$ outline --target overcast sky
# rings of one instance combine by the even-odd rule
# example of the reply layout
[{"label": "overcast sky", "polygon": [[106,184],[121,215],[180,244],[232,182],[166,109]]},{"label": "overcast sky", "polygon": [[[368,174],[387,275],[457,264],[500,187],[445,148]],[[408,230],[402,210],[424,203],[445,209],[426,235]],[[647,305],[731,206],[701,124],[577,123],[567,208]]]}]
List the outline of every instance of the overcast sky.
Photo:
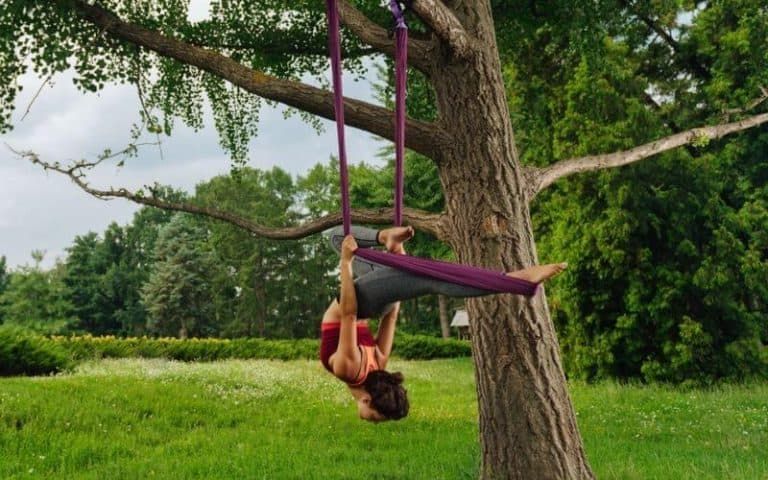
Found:
[{"label": "overcast sky", "polygon": [[[29,254],[35,249],[46,251],[44,266],[51,266],[77,236],[92,231],[100,233],[113,221],[123,224],[129,223],[138,206],[125,200],[102,201],[90,196],[59,174],[48,173],[17,157],[2,144],[7,144],[17,150],[32,150],[49,162],[84,158],[92,160],[105,148],[122,149],[130,143],[130,126],[139,122],[137,93],[133,87],[109,86],[97,94],[82,94],[72,86],[72,73],[56,76],[51,85],[45,86],[22,122],[21,118],[44,80],[29,74],[22,79],[23,91],[17,100],[13,131],[0,137],[0,256],[5,255],[11,268],[32,262]],[[219,145],[217,134],[209,117],[204,130],[195,132],[178,122],[171,138],[163,137],[162,160],[158,148],[145,148],[137,159],[129,159],[122,170],[108,164],[89,176],[95,187],[121,186],[136,188],[156,181],[189,191],[199,182],[229,171],[230,161]],[[324,133],[318,135],[312,128],[296,118],[284,120],[281,109],[265,107],[262,112],[259,136],[252,140],[250,166],[266,170],[276,165],[296,175],[336,154],[335,131],[327,121]],[[364,161],[375,164],[375,154],[383,144],[368,133],[348,128],[347,143],[351,162]],[[345,95],[372,101],[369,82],[354,82],[349,76],[345,81]],[[193,19],[205,16],[208,2],[192,0],[190,15]]]}]

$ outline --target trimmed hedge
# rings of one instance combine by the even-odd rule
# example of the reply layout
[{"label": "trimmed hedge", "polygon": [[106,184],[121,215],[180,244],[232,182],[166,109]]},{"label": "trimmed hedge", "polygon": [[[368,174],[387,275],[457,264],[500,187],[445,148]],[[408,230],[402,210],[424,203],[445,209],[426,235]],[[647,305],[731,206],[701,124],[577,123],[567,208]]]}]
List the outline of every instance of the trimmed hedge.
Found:
[{"label": "trimmed hedge", "polygon": [[305,339],[297,340],[267,340],[259,338],[226,339],[204,338],[187,339],[136,337],[120,338],[112,336],[99,337],[87,335],[66,337],[59,336],[52,339],[73,353],[74,359],[124,358],[163,358],[182,361],[212,361],[226,359],[270,359],[287,360],[316,358],[318,349],[317,341]]},{"label": "trimmed hedge", "polygon": [[471,346],[469,341],[453,339],[444,339],[435,337],[420,335],[399,335],[395,340],[393,351],[395,355],[401,358],[411,360],[425,360],[441,358],[467,357],[472,355]]},{"label": "trimmed hedge", "polygon": [[[137,337],[121,338],[110,336],[98,337],[86,335],[84,336],[56,336],[51,339],[70,352],[74,359],[127,358],[137,357],[146,358],[164,358],[182,361],[211,361],[234,358],[239,359],[275,359],[279,360],[312,359],[318,358],[319,340],[313,339],[281,340],[270,340],[258,338],[220,339],[211,338],[191,339]],[[469,342],[456,340],[444,340],[428,336],[412,335],[399,335],[396,339],[393,353],[401,358],[408,359],[427,359],[459,357],[472,355]]]},{"label": "trimmed hedge", "polygon": [[0,376],[11,376],[26,375],[30,376],[54,374],[71,369],[75,364],[66,348],[58,342],[16,327],[0,326]]},{"label": "trimmed hedge", "polygon": [[[281,340],[268,340],[259,338],[219,339],[210,338],[198,339],[157,338],[139,337],[120,338],[112,336],[54,336],[49,338],[14,327],[0,326],[0,376],[25,375],[48,375],[70,370],[79,360],[109,358],[163,358],[182,361],[211,361],[227,359],[274,359],[279,360],[318,359],[319,341],[315,339]],[[469,356],[471,349],[469,342],[457,340],[444,340],[430,336],[401,334],[396,338],[393,354],[403,359],[420,360]]]}]

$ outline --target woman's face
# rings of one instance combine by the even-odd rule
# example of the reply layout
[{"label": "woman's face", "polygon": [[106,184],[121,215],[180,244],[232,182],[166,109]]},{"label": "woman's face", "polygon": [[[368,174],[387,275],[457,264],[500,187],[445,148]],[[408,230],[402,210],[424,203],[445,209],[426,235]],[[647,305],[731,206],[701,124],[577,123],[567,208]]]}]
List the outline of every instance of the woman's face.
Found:
[{"label": "woman's face", "polygon": [[361,419],[373,422],[379,422],[387,420],[383,415],[373,408],[372,408],[370,404],[371,396],[366,394],[366,395],[359,399],[357,401],[358,412]]}]

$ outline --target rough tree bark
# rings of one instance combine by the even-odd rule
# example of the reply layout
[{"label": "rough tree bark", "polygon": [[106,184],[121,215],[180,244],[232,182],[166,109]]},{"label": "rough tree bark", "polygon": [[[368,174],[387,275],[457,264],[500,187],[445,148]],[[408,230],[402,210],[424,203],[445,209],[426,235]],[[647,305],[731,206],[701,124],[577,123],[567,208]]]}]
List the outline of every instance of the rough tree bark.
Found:
[{"label": "rough tree bark", "polygon": [[[456,252],[461,263],[514,270],[537,263],[525,178],[517,155],[509,114],[489,2],[463,2],[455,12],[470,35],[477,39],[478,49],[465,61],[457,62],[446,56],[438,74],[432,77],[442,124],[454,142],[439,152],[437,160],[446,200],[448,241]],[[482,460],[481,477],[511,479],[592,478],[578,429],[561,362],[558,342],[543,293],[531,299],[509,295],[499,295],[468,300],[478,399]]]}]

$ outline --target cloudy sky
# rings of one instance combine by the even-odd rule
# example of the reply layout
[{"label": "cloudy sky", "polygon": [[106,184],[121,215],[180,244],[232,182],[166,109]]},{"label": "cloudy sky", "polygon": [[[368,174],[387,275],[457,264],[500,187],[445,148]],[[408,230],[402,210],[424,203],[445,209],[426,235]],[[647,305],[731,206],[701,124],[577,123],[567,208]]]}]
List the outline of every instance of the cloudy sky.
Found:
[{"label": "cloudy sky", "polygon": [[[59,76],[43,88],[25,118],[21,119],[44,80],[30,74],[22,78],[23,91],[17,100],[13,121],[15,129],[0,137],[0,256],[6,255],[9,266],[15,267],[32,262],[30,252],[36,249],[46,251],[44,266],[51,266],[57,257],[61,257],[74,238],[89,231],[101,232],[113,221],[123,224],[129,223],[138,206],[123,200],[102,201],[89,196],[61,175],[48,173],[15,156],[4,144],[18,150],[32,150],[49,162],[86,158],[92,160],[106,148],[123,149],[130,141],[130,126],[139,121],[137,93],[133,87],[109,86],[97,94],[84,95],[73,88],[71,72]],[[157,148],[145,148],[137,159],[129,159],[124,168],[105,165],[89,176],[94,186],[136,188],[156,181],[192,192],[198,182],[229,171],[230,161],[219,145],[217,134],[208,118],[205,130],[195,132],[178,122],[172,137],[163,139],[161,157]],[[329,122],[324,122],[326,129],[320,135],[297,118],[283,119],[282,110],[265,107],[261,114],[260,134],[252,140],[250,167],[266,169],[276,165],[294,174],[299,174],[336,154],[335,131]],[[383,144],[368,133],[350,128],[347,137],[350,161],[376,162],[375,154]],[[372,101],[370,84],[345,78],[345,95]],[[190,18],[200,18],[206,14],[208,2],[192,0]]]}]

